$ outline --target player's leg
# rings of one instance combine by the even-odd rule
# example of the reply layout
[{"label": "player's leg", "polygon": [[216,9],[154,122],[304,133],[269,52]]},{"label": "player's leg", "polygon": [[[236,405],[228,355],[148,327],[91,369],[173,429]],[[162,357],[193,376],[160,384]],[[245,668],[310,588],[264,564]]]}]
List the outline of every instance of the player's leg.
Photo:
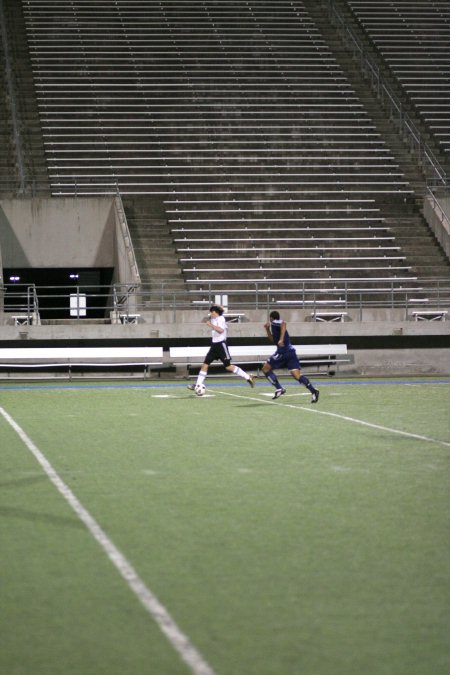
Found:
[{"label": "player's leg", "polygon": [[204,380],[206,379],[208,373],[209,365],[208,363],[203,363],[197,377],[196,385],[203,384],[204,384]]},{"label": "player's leg", "polygon": [[238,366],[230,363],[228,366],[224,364],[226,370],[246,380],[252,388],[255,386],[255,381],[253,376],[242,369]]},{"label": "player's leg", "polygon": [[249,383],[251,387],[254,387],[254,380],[253,376],[244,371],[240,367],[235,365],[231,363],[231,356],[226,342],[221,342],[216,344],[219,350],[217,357],[221,360],[226,370],[244,379]]},{"label": "player's leg", "polygon": [[274,399],[278,398],[285,393],[286,390],[282,387],[269,361],[266,361],[262,367],[262,371],[265,376],[268,380],[275,388],[275,393],[273,397]]},{"label": "player's leg", "polygon": [[214,345],[209,350],[205,357],[204,362],[201,367],[197,377],[196,383],[187,386],[188,390],[195,390],[196,386],[200,384],[204,384],[204,382],[207,376],[209,367],[213,360],[215,360]]},{"label": "player's leg", "polygon": [[312,403],[316,403],[319,398],[319,390],[315,388],[308,378],[302,374],[300,368],[296,368],[291,370],[292,375],[298,382],[306,387],[310,392],[312,396],[311,401]]},{"label": "player's leg", "polygon": [[194,391],[197,385],[202,384],[204,384],[205,379],[206,379],[208,372],[209,364],[207,363],[203,363],[197,377],[196,383],[188,385],[187,389]]}]

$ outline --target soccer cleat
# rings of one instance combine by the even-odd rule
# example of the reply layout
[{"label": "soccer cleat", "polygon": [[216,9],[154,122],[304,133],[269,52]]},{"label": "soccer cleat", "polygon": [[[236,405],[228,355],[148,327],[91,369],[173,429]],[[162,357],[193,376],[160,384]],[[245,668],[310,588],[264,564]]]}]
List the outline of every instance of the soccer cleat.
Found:
[{"label": "soccer cleat", "polygon": [[250,377],[248,381],[247,379],[248,384],[253,388],[255,387],[255,380],[254,376],[250,375]]},{"label": "soccer cleat", "polygon": [[317,403],[319,399],[319,390],[314,390],[314,392],[312,394],[311,403]]},{"label": "soccer cleat", "polygon": [[189,384],[188,386],[187,384],[187,389],[193,391],[195,391],[195,384]]},{"label": "soccer cleat", "polygon": [[286,393],[286,390],[283,388],[279,388],[278,390],[277,388],[272,398],[272,400],[277,399],[281,396]]}]

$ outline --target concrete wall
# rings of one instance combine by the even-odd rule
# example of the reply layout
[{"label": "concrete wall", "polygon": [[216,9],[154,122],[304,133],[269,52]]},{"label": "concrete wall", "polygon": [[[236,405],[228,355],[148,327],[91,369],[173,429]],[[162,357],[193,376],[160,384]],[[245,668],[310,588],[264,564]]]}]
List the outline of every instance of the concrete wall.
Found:
[{"label": "concrete wall", "polygon": [[3,267],[18,268],[38,267],[43,268],[74,267],[113,267],[115,260],[115,249],[116,227],[113,197],[85,198],[39,198],[29,199],[0,199],[0,248]]},{"label": "concrete wall", "polygon": [[[6,199],[0,200],[0,283],[8,281],[2,279],[3,268],[114,268],[113,283],[135,286],[140,280],[125,214],[119,197],[109,197]],[[3,295],[0,291],[0,324],[2,323]],[[128,310],[134,312],[133,296]],[[112,297],[108,304],[112,306]]]},{"label": "concrete wall", "polygon": [[[296,342],[345,342],[348,346],[348,363],[338,365],[338,374],[352,376],[410,376],[427,375],[450,376],[450,321],[420,322],[389,318],[362,322],[320,323],[301,321],[286,313],[290,332]],[[205,311],[186,311],[149,313],[142,316],[141,324],[93,325],[80,322],[76,324],[31,326],[0,325],[0,341],[10,342],[17,346],[45,340],[65,341],[69,344],[75,340],[79,341],[100,340],[106,347],[110,341],[122,341],[126,344],[166,344],[173,340],[181,340],[193,345],[209,340],[210,332],[205,325]],[[230,341],[251,340],[263,341],[265,333],[263,326],[266,315],[256,312],[248,312],[249,321],[230,324],[229,329]],[[407,344],[420,344],[411,348]]]}]

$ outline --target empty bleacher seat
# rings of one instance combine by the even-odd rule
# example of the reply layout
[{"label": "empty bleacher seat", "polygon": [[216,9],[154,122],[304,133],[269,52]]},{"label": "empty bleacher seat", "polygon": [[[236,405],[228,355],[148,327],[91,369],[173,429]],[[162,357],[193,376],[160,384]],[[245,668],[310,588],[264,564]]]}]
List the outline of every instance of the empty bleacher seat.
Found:
[{"label": "empty bleacher seat", "polygon": [[371,0],[348,0],[348,4],[362,27],[402,89],[404,94],[433,134],[442,151],[450,158],[450,63],[449,56],[450,34],[450,3],[446,0],[416,0],[412,2],[395,3],[384,0],[375,2]]},{"label": "empty bleacher seat", "polygon": [[259,0],[249,3],[209,0],[197,4],[174,0],[65,4],[54,5],[30,0],[23,5],[53,195],[111,193],[156,195],[164,200],[186,284],[208,284],[212,278],[237,282],[270,278],[281,288],[282,279],[305,280],[384,278],[394,284],[415,276],[380,212],[380,203],[390,199],[404,203],[413,192],[301,1],[278,0],[276,5]]}]

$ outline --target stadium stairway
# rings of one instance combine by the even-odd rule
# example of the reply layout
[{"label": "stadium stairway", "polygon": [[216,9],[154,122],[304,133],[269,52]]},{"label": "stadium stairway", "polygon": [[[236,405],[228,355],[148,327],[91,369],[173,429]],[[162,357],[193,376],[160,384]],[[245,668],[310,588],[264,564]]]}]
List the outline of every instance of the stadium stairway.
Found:
[{"label": "stadium stairway", "polygon": [[[427,192],[427,176],[424,172],[424,167],[419,164],[412,155],[410,146],[405,138],[401,136],[363,72],[343,39],[342,35],[330,21],[329,4],[326,0],[303,0],[304,3],[340,66],[381,136],[397,161],[398,165],[414,192],[414,198],[406,204],[401,202],[385,204],[384,200],[375,201],[385,220],[407,260],[411,263],[414,273],[421,278],[450,277],[450,262],[423,217],[423,200]],[[388,69],[380,58],[371,41],[361,29],[345,0],[332,0],[334,4],[345,19],[346,24],[361,42],[374,62],[378,62],[384,77],[410,114],[428,142],[432,144],[436,154],[445,166],[446,158],[428,130],[417,115]]]},{"label": "stadium stairway", "polygon": [[[448,175],[450,167],[450,77],[449,73],[450,7],[448,0],[416,0],[412,2],[389,2],[385,0],[376,3],[365,0],[345,0],[346,5],[362,31],[371,43],[378,62],[388,76],[390,83],[395,84],[398,98],[421,132]],[[343,0],[338,0],[341,5]]]},{"label": "stadium stairway", "polygon": [[[383,2],[379,3],[355,2],[351,0],[332,0],[331,4],[320,0],[316,3],[306,0],[311,12],[316,12],[315,6],[322,7],[323,13],[333,9],[328,15],[330,19],[335,11],[359,41],[364,52],[375,66],[389,89],[401,104],[404,116],[407,115],[448,175],[450,171],[450,155],[420,111],[408,94],[408,87],[401,81],[409,79],[401,76],[402,72],[413,73],[417,68],[421,87],[433,94],[446,78],[448,92],[448,50],[439,46],[442,42],[436,31],[438,43],[435,50],[431,47],[427,55],[425,44],[421,42],[421,28],[425,28],[427,22],[442,23],[442,31],[445,35],[450,36],[448,3],[442,1],[431,4],[425,0],[400,3]],[[392,42],[398,41],[399,49],[395,52],[394,65],[389,63],[389,49],[384,51],[377,43],[377,38],[390,38]],[[384,23],[385,31],[371,30],[371,23],[364,20],[372,15],[376,15]],[[443,110],[441,131],[450,129],[448,116]],[[360,71],[361,65],[358,59],[354,59],[352,68],[347,72],[350,76],[355,70]],[[384,111],[386,121],[390,118],[389,100]],[[404,147],[408,149],[407,139],[403,139]],[[437,82],[441,83],[429,87],[429,82]],[[414,50],[419,41],[419,48],[416,55]],[[366,87],[371,77],[367,74]],[[427,36],[426,31],[423,36],[426,44]],[[333,30],[337,27],[332,20]],[[448,15],[444,18],[444,10]],[[342,40],[342,32],[338,31]]]},{"label": "stadium stairway", "polygon": [[172,236],[168,225],[166,212],[161,198],[154,196],[147,196],[133,197],[129,196],[123,198],[123,204],[140,274],[141,280],[147,290],[145,299],[145,303],[150,304],[156,303],[161,296],[161,290],[163,286],[165,292],[169,289],[181,297],[185,289],[185,285],[182,275]]}]

